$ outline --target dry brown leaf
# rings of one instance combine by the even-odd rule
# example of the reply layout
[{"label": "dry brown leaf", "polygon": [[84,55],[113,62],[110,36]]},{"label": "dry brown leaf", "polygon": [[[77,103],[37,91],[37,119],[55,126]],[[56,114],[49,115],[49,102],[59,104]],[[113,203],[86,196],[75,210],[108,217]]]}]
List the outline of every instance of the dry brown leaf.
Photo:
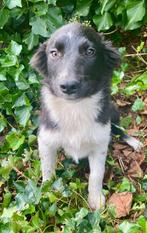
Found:
[{"label": "dry brown leaf", "polygon": [[147,115],[147,110],[143,110],[145,111],[140,112],[141,115]]},{"label": "dry brown leaf", "polygon": [[117,150],[122,150],[128,147],[127,146],[127,145],[115,143],[113,144],[113,148],[115,148]]},{"label": "dry brown leaf", "polygon": [[115,207],[116,214],[116,218],[120,218],[125,216],[128,215],[131,208],[132,200],[132,193],[128,192],[123,192],[121,193],[116,193],[112,194],[112,195],[109,199],[108,203],[114,205]]},{"label": "dry brown leaf", "polygon": [[122,107],[132,104],[130,102],[123,100],[117,99],[116,101],[117,105]]},{"label": "dry brown leaf", "polygon": [[143,162],[145,158],[144,152],[143,151],[141,152],[132,151],[127,158],[134,161],[138,161],[137,162],[140,166]]},{"label": "dry brown leaf", "polygon": [[124,153],[125,157],[128,157],[132,152],[132,151],[125,149],[127,150],[123,150],[123,155]]},{"label": "dry brown leaf", "polygon": [[147,139],[145,139],[144,143],[144,147],[146,147],[147,145]]},{"label": "dry brown leaf", "polygon": [[136,151],[135,156],[135,158],[139,165],[140,165],[144,162],[145,156],[144,152],[137,153]]},{"label": "dry brown leaf", "polygon": [[134,128],[127,130],[128,135],[134,136],[137,132],[138,134],[138,130],[139,131],[137,127],[135,128]]},{"label": "dry brown leaf", "polygon": [[143,172],[138,163],[136,162],[138,161],[132,161],[129,169],[128,170],[128,174],[129,176],[137,178],[141,178],[143,176]]}]

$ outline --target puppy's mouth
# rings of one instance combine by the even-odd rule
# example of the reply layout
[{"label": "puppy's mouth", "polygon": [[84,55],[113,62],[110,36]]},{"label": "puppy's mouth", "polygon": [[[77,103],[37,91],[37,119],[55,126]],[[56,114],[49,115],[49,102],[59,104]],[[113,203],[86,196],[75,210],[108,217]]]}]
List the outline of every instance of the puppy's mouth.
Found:
[{"label": "puppy's mouth", "polygon": [[63,91],[60,95],[60,97],[65,99],[68,100],[77,100],[81,98],[79,94],[77,93],[73,93],[67,94],[69,93],[63,93]]}]

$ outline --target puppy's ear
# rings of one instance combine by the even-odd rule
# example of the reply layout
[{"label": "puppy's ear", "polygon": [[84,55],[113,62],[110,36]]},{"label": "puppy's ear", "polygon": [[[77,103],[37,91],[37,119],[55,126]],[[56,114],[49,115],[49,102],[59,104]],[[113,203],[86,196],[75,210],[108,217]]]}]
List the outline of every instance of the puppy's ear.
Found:
[{"label": "puppy's ear", "polygon": [[104,48],[104,59],[106,64],[108,68],[108,69],[112,70],[120,65],[120,56],[118,51],[113,47],[111,42],[109,41],[105,41],[103,42]]},{"label": "puppy's ear", "polygon": [[45,42],[42,44],[41,45],[37,51],[33,56],[30,62],[30,65],[42,75],[44,76],[42,77],[46,77],[48,74],[47,63],[47,59],[46,50],[47,42]]}]

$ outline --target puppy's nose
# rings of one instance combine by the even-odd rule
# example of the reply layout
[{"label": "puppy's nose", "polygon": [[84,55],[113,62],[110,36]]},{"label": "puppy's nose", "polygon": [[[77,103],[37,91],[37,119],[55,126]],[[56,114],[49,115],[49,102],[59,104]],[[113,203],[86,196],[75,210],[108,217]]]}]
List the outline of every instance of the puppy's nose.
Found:
[{"label": "puppy's nose", "polygon": [[80,83],[76,81],[71,81],[73,82],[67,82],[60,85],[60,87],[63,93],[69,94],[73,94],[76,93],[79,87]]}]

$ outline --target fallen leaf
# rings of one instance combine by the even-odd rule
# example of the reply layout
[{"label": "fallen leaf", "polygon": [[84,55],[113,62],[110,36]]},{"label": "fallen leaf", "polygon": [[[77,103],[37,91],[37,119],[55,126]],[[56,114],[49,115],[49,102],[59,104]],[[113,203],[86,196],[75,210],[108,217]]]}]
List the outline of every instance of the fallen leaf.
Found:
[{"label": "fallen leaf", "polygon": [[140,165],[142,164],[145,158],[145,156],[143,152],[144,151],[140,152],[132,151],[127,158],[132,161],[132,160],[135,161]]},{"label": "fallen leaf", "polygon": [[132,200],[132,193],[128,192],[123,192],[121,193],[116,193],[112,194],[112,195],[109,199],[108,203],[114,205],[115,207],[116,214],[116,218],[120,218],[125,216],[128,215],[131,208]]},{"label": "fallen leaf", "polygon": [[130,168],[128,170],[128,175],[135,178],[141,178],[143,176],[143,172],[138,163],[136,162],[138,161],[132,161],[130,165]]},{"label": "fallen leaf", "polygon": [[141,111],[140,114],[143,115],[147,115],[147,110],[143,110],[145,111]]},{"label": "fallen leaf", "polygon": [[130,102],[123,100],[117,99],[116,104],[117,102],[117,105],[122,107],[132,104]]},{"label": "fallen leaf", "polygon": [[118,150],[122,150],[128,147],[127,146],[127,145],[115,143],[113,144],[113,148],[114,148]]},{"label": "fallen leaf", "polygon": [[127,130],[127,134],[131,136],[135,136],[139,131],[140,130],[136,127],[137,128],[134,128]]},{"label": "fallen leaf", "polygon": [[123,154],[127,157],[133,152],[129,150],[123,150]]},{"label": "fallen leaf", "polygon": [[144,147],[147,146],[147,139],[145,139],[144,143]]}]

